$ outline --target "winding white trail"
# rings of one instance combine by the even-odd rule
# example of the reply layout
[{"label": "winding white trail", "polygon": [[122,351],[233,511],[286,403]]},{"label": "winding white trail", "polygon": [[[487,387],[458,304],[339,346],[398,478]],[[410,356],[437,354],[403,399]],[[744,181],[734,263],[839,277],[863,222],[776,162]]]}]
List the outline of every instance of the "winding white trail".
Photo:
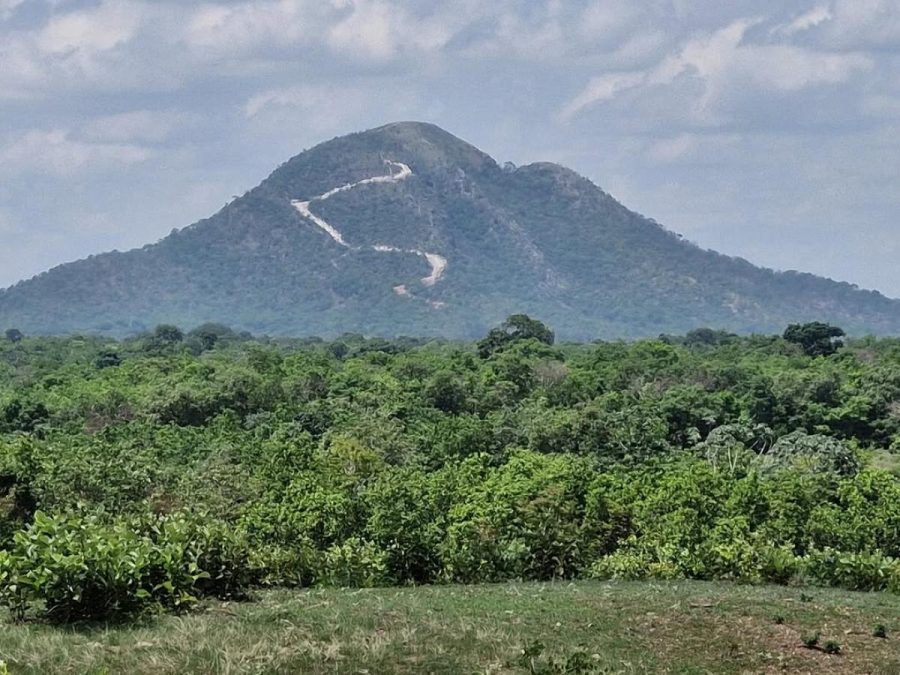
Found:
[{"label": "winding white trail", "polygon": [[[313,213],[310,209],[310,204],[315,201],[323,201],[341,192],[347,191],[366,184],[391,183],[397,183],[413,175],[412,171],[409,166],[404,163],[384,160],[391,168],[390,174],[375,176],[335,188],[307,201],[291,200],[291,205],[304,217],[311,221],[330,236],[337,243],[352,250],[360,250],[364,247],[352,246],[346,241],[340,231],[323,219]],[[447,259],[439,254],[427,252],[417,249],[404,249],[392,246],[379,244],[367,248],[380,252],[390,252],[412,254],[425,258],[431,268],[431,273],[420,280],[424,286],[433,286],[441,279],[448,264]],[[397,286],[394,290],[399,295],[410,295],[405,286]],[[394,168],[400,169],[394,174]]]}]

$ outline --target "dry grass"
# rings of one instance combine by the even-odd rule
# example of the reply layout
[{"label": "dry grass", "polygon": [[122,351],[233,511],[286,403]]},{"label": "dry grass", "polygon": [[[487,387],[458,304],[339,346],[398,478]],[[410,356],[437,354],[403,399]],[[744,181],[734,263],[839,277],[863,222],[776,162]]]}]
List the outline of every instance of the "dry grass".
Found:
[{"label": "dry grass", "polygon": [[[458,586],[365,590],[276,591],[263,593],[254,603],[212,604],[189,616],[163,617],[133,626],[58,628],[40,625],[0,625],[0,658],[8,662],[11,673],[163,673],[528,673],[517,662],[523,646],[539,641],[546,647],[534,664],[541,669],[581,651],[597,673],[856,673],[900,675],[900,597],[825,590],[807,591],[814,599],[804,602],[798,589],[684,582],[662,583],[583,583],[571,584],[515,584],[463,587]],[[841,644],[841,656],[803,648],[801,636],[812,631]],[[875,624],[888,626],[887,640],[871,636]]]}]

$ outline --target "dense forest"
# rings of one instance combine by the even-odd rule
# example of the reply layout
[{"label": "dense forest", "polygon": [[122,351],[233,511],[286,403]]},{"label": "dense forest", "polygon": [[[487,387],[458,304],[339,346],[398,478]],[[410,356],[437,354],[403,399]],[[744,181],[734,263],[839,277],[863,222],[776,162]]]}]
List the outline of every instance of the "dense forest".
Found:
[{"label": "dense forest", "polygon": [[0,601],[17,618],[42,617],[57,622],[133,615],[150,609],[186,610],[204,596],[243,598],[261,586],[357,586],[584,578],[687,578],[832,585],[855,589],[900,591],[900,339],[841,339],[841,330],[822,324],[791,326],[782,335],[741,337],[709,329],[633,342],[557,343],[549,327],[517,314],[476,343],[403,338],[388,341],[347,334],[336,340],[259,338],[211,323],[185,333],[169,324],[123,342],[101,337],[33,338],[11,329],[0,340]]}]

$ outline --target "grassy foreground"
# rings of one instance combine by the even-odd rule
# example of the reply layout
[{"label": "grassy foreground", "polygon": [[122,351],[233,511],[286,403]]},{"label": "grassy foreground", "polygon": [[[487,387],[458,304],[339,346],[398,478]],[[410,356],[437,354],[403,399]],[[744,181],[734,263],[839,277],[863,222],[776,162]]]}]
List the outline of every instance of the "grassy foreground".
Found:
[{"label": "grassy foreground", "polygon": [[[760,673],[767,672],[900,674],[900,597],[820,589],[806,590],[694,582],[584,582],[569,584],[517,584],[352,590],[276,591],[261,593],[254,603],[212,603],[187,616],[164,616],[136,626],[59,628],[43,625],[0,624],[0,659],[7,661],[10,673],[353,673],[649,673]],[[821,633],[816,649],[803,646],[803,636]],[[824,648],[830,640],[840,645],[840,655],[827,654]],[[872,630],[880,623],[887,628],[887,638],[874,637]]]}]

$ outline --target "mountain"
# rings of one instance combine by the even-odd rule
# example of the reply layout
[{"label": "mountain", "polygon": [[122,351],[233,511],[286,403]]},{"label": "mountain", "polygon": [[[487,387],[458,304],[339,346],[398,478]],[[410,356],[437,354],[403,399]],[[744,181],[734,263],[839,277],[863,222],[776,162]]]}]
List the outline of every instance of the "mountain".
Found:
[{"label": "mountain", "polygon": [[212,320],[257,333],[328,336],[347,331],[378,335],[480,336],[510,313],[526,312],[550,324],[564,338],[591,339],[681,333],[702,325],[743,332],[777,332],[790,322],[830,321],[853,333],[900,334],[900,301],[808,274],[775,272],[698,247],[626,208],[601,189],[569,169],[548,163],[503,167],[478,149],[431,124],[405,122],[333,139],[288,160],[259,185],[212,216],[136,251],[107,253],[55,268],[0,292],[0,328],[14,326],[30,333],[102,332],[121,335],[165,322],[188,327]]}]

